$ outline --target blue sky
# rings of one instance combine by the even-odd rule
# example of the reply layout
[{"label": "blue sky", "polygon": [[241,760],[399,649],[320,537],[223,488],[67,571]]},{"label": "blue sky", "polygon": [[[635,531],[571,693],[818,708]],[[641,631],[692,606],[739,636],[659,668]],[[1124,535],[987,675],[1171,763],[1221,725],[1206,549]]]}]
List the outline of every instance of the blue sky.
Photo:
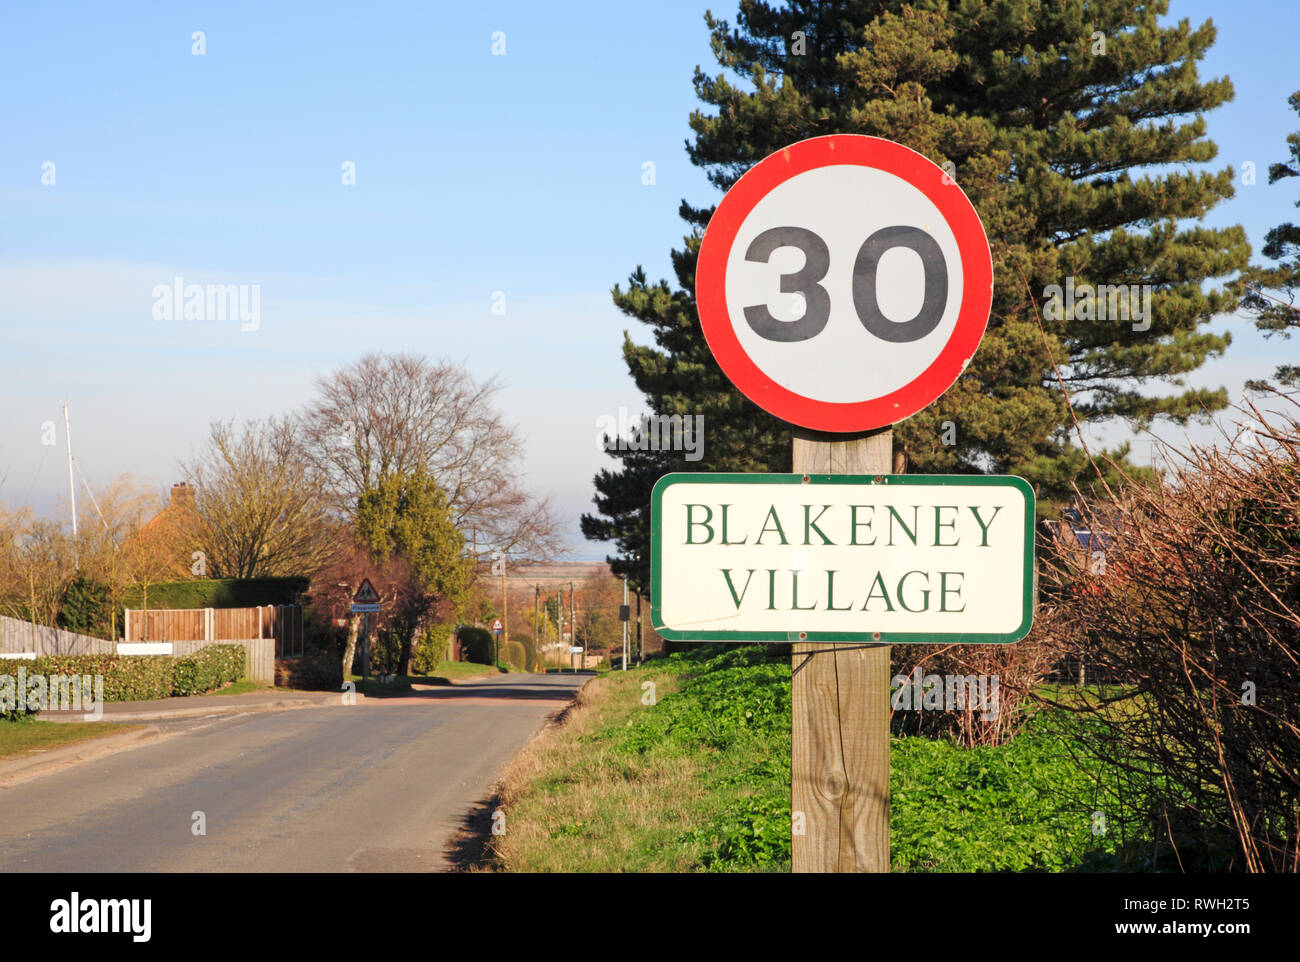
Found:
[{"label": "blue sky", "polygon": [[[6,92],[0,158],[0,349],[7,358],[0,437],[1,501],[59,514],[67,485],[62,450],[41,446],[41,426],[70,402],[77,459],[93,485],[128,471],[163,487],[178,479],[176,460],[192,456],[212,420],[283,414],[307,401],[314,378],[372,349],[446,355],[504,383],[498,404],[528,436],[527,484],[555,499],[577,557],[600,557],[604,549],[581,541],[576,517],[590,506],[592,473],[610,462],[596,451],[596,418],[642,405],[618,353],[628,321],[612,307],[608,290],[641,263],[652,278],[670,275],[669,250],[681,241],[680,199],[709,204],[718,196],[684,154],[694,66],[716,73],[702,19],[707,3],[373,4],[332,10],[328,4],[8,4],[0,31],[0,79]],[[1288,0],[1223,5],[1200,0],[1172,0],[1172,16],[1215,20],[1220,38],[1201,67],[1203,77],[1230,75],[1237,99],[1206,118],[1223,165],[1254,161],[1260,178],[1206,218],[1209,224],[1244,223],[1256,250],[1268,228],[1296,215],[1294,182],[1267,186],[1266,165],[1284,158],[1284,137],[1300,124],[1284,101],[1300,83],[1287,71],[1300,14]],[[261,325],[247,332],[236,322],[154,321],[152,288],[177,276],[193,283],[260,284]],[[1196,373],[1192,383],[1229,386],[1269,372],[1282,353],[1300,354],[1300,342],[1264,341],[1241,319],[1223,318],[1236,339],[1225,358]],[[492,56],[493,31],[505,32],[506,56]],[[206,55],[190,53],[196,29],[205,31]],[[356,186],[341,184],[343,162],[355,163]],[[494,291],[505,292],[506,316],[492,314]],[[45,161],[55,163],[55,186],[40,183]],[[655,185],[641,183],[645,161],[655,163]]]}]

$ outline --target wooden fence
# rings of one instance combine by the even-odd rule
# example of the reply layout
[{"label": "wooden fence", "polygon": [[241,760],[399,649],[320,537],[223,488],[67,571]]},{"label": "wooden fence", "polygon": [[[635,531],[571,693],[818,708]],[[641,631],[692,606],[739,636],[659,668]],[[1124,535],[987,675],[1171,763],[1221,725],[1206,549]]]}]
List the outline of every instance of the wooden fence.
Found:
[{"label": "wooden fence", "polygon": [[0,653],[8,654],[30,652],[40,655],[81,654],[114,654],[117,648],[113,641],[91,637],[50,627],[42,626],[0,615]]},{"label": "wooden fence", "polygon": [[250,608],[162,609],[127,609],[125,613],[124,640],[131,641],[227,641],[256,638],[274,639],[276,658],[303,654],[303,626],[301,605],[269,605]]}]

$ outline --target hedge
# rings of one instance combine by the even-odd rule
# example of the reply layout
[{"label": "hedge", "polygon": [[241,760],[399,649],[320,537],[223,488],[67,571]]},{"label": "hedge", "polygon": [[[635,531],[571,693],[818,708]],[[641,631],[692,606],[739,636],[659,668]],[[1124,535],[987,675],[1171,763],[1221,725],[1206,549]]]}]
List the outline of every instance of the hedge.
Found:
[{"label": "hedge", "polygon": [[462,627],[460,633],[462,658],[467,661],[482,664],[491,664],[493,659],[493,650],[494,641],[492,633],[488,629],[477,627]]},{"label": "hedge", "polygon": [[244,677],[246,653],[242,645],[209,645],[190,656],[123,656],[106,654],[42,656],[22,663],[28,675],[76,675],[103,676],[103,701],[114,702],[150,700],[195,694],[212,690]]},{"label": "hedge", "polygon": [[172,694],[174,665],[177,659],[171,656],[123,656],[104,654],[43,656],[27,663],[29,674],[99,675],[103,677],[103,700],[108,702],[149,700],[167,698]]},{"label": "hedge", "polygon": [[[148,608],[181,609],[243,607],[296,603],[302,593],[306,591],[310,582],[305,576],[242,579],[198,579],[161,583],[150,587],[147,593]],[[135,609],[143,607],[144,597],[139,590],[128,593],[123,600],[123,607]]]},{"label": "hedge", "polygon": [[242,645],[218,644],[205,646],[193,655],[176,658],[173,668],[172,696],[182,696],[196,694],[217,689],[229,682],[237,681],[244,676],[246,665],[246,651]]},{"label": "hedge", "polygon": [[448,640],[456,628],[456,624],[438,624],[427,629],[419,636],[415,649],[410,672],[415,675],[434,675],[447,657]]},{"label": "hedge", "polygon": [[527,647],[520,642],[512,640],[505,644],[500,653],[501,660],[513,667],[525,670],[529,669],[529,661]]}]

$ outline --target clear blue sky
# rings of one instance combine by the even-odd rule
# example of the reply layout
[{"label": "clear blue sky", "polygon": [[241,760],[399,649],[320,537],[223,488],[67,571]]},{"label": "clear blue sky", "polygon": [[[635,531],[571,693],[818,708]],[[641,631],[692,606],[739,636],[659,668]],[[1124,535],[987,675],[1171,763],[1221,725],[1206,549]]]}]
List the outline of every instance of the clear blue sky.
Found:
[{"label": "clear blue sky", "polygon": [[[89,479],[99,485],[126,471],[164,486],[178,479],[174,463],[193,454],[212,420],[284,414],[309,398],[313,378],[371,349],[447,355],[505,383],[499,404],[528,435],[528,484],[552,496],[568,524],[575,557],[600,557],[603,548],[581,542],[576,516],[590,507],[592,473],[609,461],[596,451],[596,418],[642,404],[618,353],[627,320],[611,306],[608,290],[641,263],[652,277],[670,276],[669,249],[680,242],[679,200],[708,204],[718,196],[684,155],[695,65],[715,73],[700,3],[378,4],[223,4],[9,4],[0,18],[0,79],[6,92],[0,158],[0,348],[6,357],[0,442],[1,500],[51,513],[66,511],[63,450],[41,446],[41,424],[71,403],[75,454]],[[1296,215],[1294,182],[1268,187],[1265,168],[1285,155],[1284,137],[1300,124],[1284,100],[1300,83],[1290,69],[1300,10],[1291,0],[1235,4],[1173,0],[1172,17],[1214,18],[1220,34],[1201,75],[1232,77],[1237,99],[1206,118],[1222,164],[1255,161],[1260,179],[1207,218],[1212,224],[1243,223],[1257,249],[1267,228]],[[237,323],[152,320],[152,288],[180,275],[188,282],[261,285],[261,327],[242,332]],[[1193,383],[1230,386],[1269,372],[1281,353],[1300,354],[1300,342],[1262,341],[1243,320],[1224,319],[1237,338],[1227,357],[1197,373]],[[344,161],[356,164],[356,187],[339,182]],[[506,56],[492,56],[492,32],[505,32]],[[506,293],[506,316],[492,315],[492,292]],[[206,55],[190,53],[195,30],[206,32]],[[40,183],[44,161],[55,162],[56,185]],[[644,161],[656,164],[654,187],[641,184]]]}]

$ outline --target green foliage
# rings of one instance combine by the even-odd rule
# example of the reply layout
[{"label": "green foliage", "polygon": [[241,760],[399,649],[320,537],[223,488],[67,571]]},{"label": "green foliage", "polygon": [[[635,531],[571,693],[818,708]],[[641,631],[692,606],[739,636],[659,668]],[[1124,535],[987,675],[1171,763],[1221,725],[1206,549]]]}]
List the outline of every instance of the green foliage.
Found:
[{"label": "green foliage", "polygon": [[43,656],[27,663],[29,674],[58,675],[86,675],[103,677],[103,697],[106,702],[149,700],[167,698],[172,694],[175,665],[178,659],[171,656],[124,656],[99,654],[95,655],[65,655]]},{"label": "green foliage", "polygon": [[489,665],[493,664],[494,642],[493,634],[488,629],[477,627],[464,627],[460,629],[461,651],[462,659],[480,664]]},{"label": "green foliage", "polygon": [[212,690],[244,676],[246,651],[241,645],[208,645],[191,656],[177,657],[168,656],[68,655],[43,656],[25,663],[28,675],[102,676],[104,702],[151,700],[194,694]]},{"label": "green foliage", "polygon": [[305,690],[340,690],[343,681],[341,653],[328,650],[309,649],[301,656],[296,658],[276,660],[276,686]]},{"label": "green foliage", "polygon": [[[891,737],[891,849],[895,870],[973,872],[1138,869],[1150,855],[1149,839],[1142,835],[1144,800],[1117,796],[1107,783],[1105,767],[1086,760],[1080,748],[1091,732],[1086,722],[1043,715],[1004,747],[964,749],[943,738]],[[722,650],[702,646],[655,663],[654,671],[675,670],[686,673],[679,690],[636,715],[629,726],[598,735],[605,750],[638,754],[667,750],[751,755],[727,777],[729,801],[707,826],[685,836],[703,850],[697,867],[711,871],[785,870],[790,856],[790,672],[787,658],[774,659],[759,645]],[[1094,811],[1105,814],[1105,832],[1094,834]]]},{"label": "green foliage", "polygon": [[243,677],[246,669],[246,649],[241,645],[216,644],[205,646],[193,655],[175,658],[171,695],[176,696],[192,695],[214,690]]},{"label": "green foliage", "polygon": [[[148,590],[148,604],[150,608],[182,609],[238,607],[255,607],[267,605],[294,604],[308,588],[309,580],[305,577],[266,577],[249,579],[202,579],[162,583],[150,586]],[[139,587],[128,590],[123,602],[123,607],[137,609],[143,606],[143,597]]]},{"label": "green foliage", "polygon": [[417,640],[413,656],[411,672],[416,675],[434,675],[447,656],[448,639],[455,630],[455,624],[440,624],[429,628],[422,632]]},{"label": "green foliage", "polygon": [[[1159,23],[1168,1],[998,0],[975,2],[872,0],[848,4],[795,0],[781,6],[742,0],[735,26],[706,14],[714,54],[725,74],[694,73],[695,90],[705,109],[691,113],[688,156],[725,190],[757,161],[796,140],[827,134],[863,133],[901,142],[950,169],[979,212],[993,246],[994,304],[981,346],[957,383],[941,399],[894,429],[913,473],[983,472],[1033,474],[1041,501],[1064,501],[1092,471],[1071,444],[1072,420],[1053,373],[1053,359],[1064,371],[1081,422],[1185,420],[1223,408],[1226,391],[1186,387],[1184,377],[1226,349],[1230,338],[1205,330],[1214,315],[1231,311],[1236,298],[1213,282],[1246,267],[1250,249],[1240,226],[1208,227],[1201,219],[1234,190],[1231,166],[1211,173],[1195,169],[1216,156],[1201,115],[1232,98],[1228,80],[1200,81],[1196,68],[1216,36],[1212,24]],[[639,267],[612,293],[619,310],[649,327],[649,344],[624,337],[623,358],[653,414],[704,415],[707,432],[703,461],[685,462],[685,452],[609,450],[621,465],[595,477],[597,514],[582,517],[584,536],[618,544],[615,573],[629,573],[634,587],[648,585],[650,489],[668,471],[790,471],[790,429],[744,400],[721,373],[701,334],[694,301],[696,255],[712,206],[679,208],[690,232],[672,258],[677,283],[650,282]],[[1148,330],[1126,322],[1091,320],[1067,310],[1058,318],[1043,316],[1047,289],[1069,277],[1079,284],[1152,285]],[[796,30],[807,37],[803,55],[789,52]],[[943,444],[943,424],[956,426],[956,444]],[[1091,49],[1097,31],[1107,40],[1104,55]]]},{"label": "green foliage", "polygon": [[407,475],[389,472],[359,498],[356,523],[359,534],[380,559],[399,554],[409,563],[425,589],[459,609],[466,602],[473,577],[473,561],[464,554],[465,539],[456,527],[446,496],[433,478],[422,467]]},{"label": "green foliage", "polygon": [[527,670],[529,660],[527,647],[520,642],[512,640],[505,644],[501,652],[501,660],[514,668]]},{"label": "green foliage", "polygon": [[615,750],[639,754],[667,749],[688,752],[710,751],[753,755],[753,763],[730,777],[729,803],[708,827],[687,833],[686,838],[703,850],[698,867],[712,871],[780,870],[787,867],[790,855],[789,762],[790,718],[790,671],[788,659],[770,660],[762,646],[739,646],[722,649],[709,646],[670,656],[668,665],[689,673],[679,690],[634,717],[631,725],[614,736]]},{"label": "green foliage", "polygon": [[58,618],[59,628],[86,635],[106,634],[109,627],[112,609],[109,586],[79,574],[68,585],[63,595]]},{"label": "green foliage", "polygon": [[[891,738],[891,856],[895,870],[954,872],[989,871],[1061,871],[1073,868],[1092,853],[1113,852],[1121,836],[1120,823],[1124,816],[1105,800],[1099,766],[1083,766],[1072,756],[1071,745],[1052,737],[1042,725],[1032,725],[1005,746],[964,749],[947,740],[913,737]],[[1105,834],[1093,834],[1093,813],[1103,807],[1107,821]]]}]

